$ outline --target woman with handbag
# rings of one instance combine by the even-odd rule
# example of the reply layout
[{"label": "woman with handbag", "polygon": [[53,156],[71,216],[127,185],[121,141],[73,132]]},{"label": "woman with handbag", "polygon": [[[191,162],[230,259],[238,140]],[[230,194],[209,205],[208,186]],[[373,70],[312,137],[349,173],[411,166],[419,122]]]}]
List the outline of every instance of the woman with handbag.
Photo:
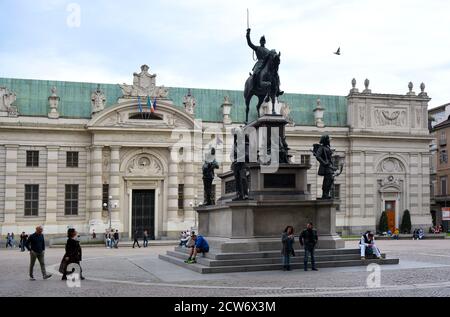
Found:
[{"label": "woman with handbag", "polygon": [[283,271],[291,271],[290,260],[290,256],[295,256],[294,247],[294,242],[295,238],[294,233],[294,229],[292,226],[288,226],[284,231],[282,235],[282,240],[281,238],[282,245],[283,267]]},{"label": "woman with handbag", "polygon": [[67,272],[67,267],[71,264],[77,264],[80,269],[80,279],[84,281],[84,277],[82,276],[82,272],[80,264],[82,260],[82,252],[80,242],[76,239],[78,235],[77,231],[74,229],[68,229],[68,238],[65,249],[65,254],[61,262],[59,271],[63,274],[62,280],[67,280],[67,275],[74,273],[75,269],[73,268],[71,272]]}]

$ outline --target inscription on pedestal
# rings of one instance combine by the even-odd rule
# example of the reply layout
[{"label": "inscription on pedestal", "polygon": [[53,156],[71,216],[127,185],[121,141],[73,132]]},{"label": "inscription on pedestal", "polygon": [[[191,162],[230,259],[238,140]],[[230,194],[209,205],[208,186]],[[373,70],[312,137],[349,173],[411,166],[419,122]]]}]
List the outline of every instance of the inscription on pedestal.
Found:
[{"label": "inscription on pedestal", "polygon": [[[234,179],[225,182],[225,194],[231,194],[236,192],[236,183]],[[249,176],[247,176],[248,187],[250,188],[251,184],[251,177]]]},{"label": "inscription on pedestal", "polygon": [[264,175],[264,188],[269,189],[275,189],[280,188],[289,189],[296,188],[296,175],[294,174],[268,174]]}]

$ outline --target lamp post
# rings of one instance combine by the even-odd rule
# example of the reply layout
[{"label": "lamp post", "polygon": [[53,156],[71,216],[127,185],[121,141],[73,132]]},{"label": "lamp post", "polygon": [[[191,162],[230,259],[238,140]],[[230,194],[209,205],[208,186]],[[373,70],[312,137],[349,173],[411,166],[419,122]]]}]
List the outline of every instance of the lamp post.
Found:
[{"label": "lamp post", "polygon": [[108,203],[104,203],[103,206],[108,208],[109,224],[109,232],[111,232],[112,226],[112,217],[111,213],[112,203],[112,196],[109,196],[108,199]]},{"label": "lamp post", "polygon": [[[193,207],[198,207],[198,195],[195,195],[194,198],[194,202],[190,202],[190,206]],[[192,229],[197,229],[197,211],[194,210],[195,214],[194,215],[195,219],[194,228]]]}]

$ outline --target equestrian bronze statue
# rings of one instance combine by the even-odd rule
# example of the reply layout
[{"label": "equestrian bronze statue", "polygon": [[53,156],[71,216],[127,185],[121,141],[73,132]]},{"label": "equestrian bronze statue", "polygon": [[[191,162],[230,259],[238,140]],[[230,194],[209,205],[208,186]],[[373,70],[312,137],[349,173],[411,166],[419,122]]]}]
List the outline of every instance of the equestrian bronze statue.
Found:
[{"label": "equestrian bronze statue", "polygon": [[280,79],[278,73],[280,62],[281,53],[278,53],[274,50],[270,50],[265,47],[266,41],[264,35],[260,40],[260,47],[253,44],[250,37],[251,30],[250,27],[247,31],[247,43],[256,55],[257,61],[250,76],[246,82],[245,87],[244,95],[246,106],[246,119],[245,123],[247,124],[248,120],[251,100],[253,96],[257,96],[259,100],[257,105],[258,117],[260,116],[260,108],[263,103],[272,101],[272,114],[275,115],[275,104],[278,97],[284,94],[284,92],[280,90]]}]

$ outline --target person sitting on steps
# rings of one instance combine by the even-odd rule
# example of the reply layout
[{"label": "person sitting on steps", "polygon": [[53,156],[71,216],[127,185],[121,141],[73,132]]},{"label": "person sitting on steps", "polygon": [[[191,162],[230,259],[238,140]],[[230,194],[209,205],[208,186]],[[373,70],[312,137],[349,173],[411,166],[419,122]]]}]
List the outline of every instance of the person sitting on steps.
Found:
[{"label": "person sitting on steps", "polygon": [[366,254],[369,255],[375,254],[375,255],[377,259],[381,259],[381,254],[379,250],[375,244],[374,235],[372,232],[368,231],[362,236],[360,241],[359,244],[361,252],[361,260],[365,260],[366,258]]},{"label": "person sitting on steps", "polygon": [[197,254],[202,253],[204,257],[206,255],[204,254],[209,252],[209,246],[206,240],[203,236],[199,235],[198,236],[194,233],[191,237],[195,244],[191,249],[189,258],[184,262],[188,264],[194,264],[198,262],[196,260]]}]

